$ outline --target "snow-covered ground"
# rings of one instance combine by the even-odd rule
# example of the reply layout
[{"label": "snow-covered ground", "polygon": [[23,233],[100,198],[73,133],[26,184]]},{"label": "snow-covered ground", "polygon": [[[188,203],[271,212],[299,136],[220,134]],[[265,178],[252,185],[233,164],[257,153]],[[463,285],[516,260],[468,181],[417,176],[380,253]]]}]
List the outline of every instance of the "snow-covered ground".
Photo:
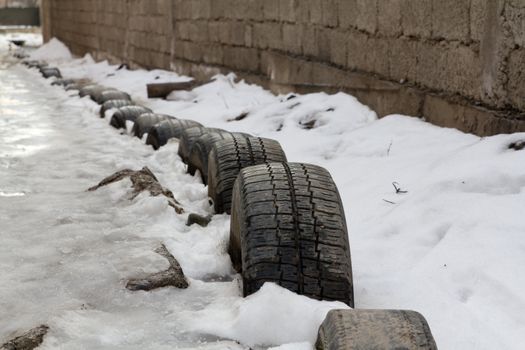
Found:
[{"label": "snow-covered ground", "polygon": [[[44,322],[52,327],[41,348],[152,348],[240,349],[260,345],[264,347],[293,343],[281,349],[311,349],[317,327],[328,310],[343,304],[313,301],[270,284],[249,298],[243,299],[226,250],[230,217],[218,214],[207,228],[185,226],[186,214],[176,215],[163,199],[142,195],[130,202],[128,180],[89,193],[84,190],[118,169],[149,167],[189,212],[210,213],[206,189],[198,178],[185,174],[185,167],[176,154],[177,141],[155,152],[138,139],[120,134],[99,117],[97,104],[48,84],[35,70],[29,70],[10,58],[0,36],[0,215],[2,222],[0,253],[0,326],[0,343],[16,330],[25,330]],[[521,349],[525,340],[525,276],[522,272],[525,262],[525,152],[507,149],[511,142],[525,139],[525,133],[481,138],[451,129],[440,128],[411,117],[393,115],[377,120],[375,113],[346,93],[275,96],[259,87],[235,81],[234,76],[219,76],[215,81],[190,92],[171,94],[171,101],[147,99],[145,85],[150,82],[186,80],[172,72],[119,69],[105,62],[95,63],[89,56],[73,60],[58,41],[34,54],[52,58],[67,79],[85,77],[130,93],[134,100],[160,113],[198,120],[205,125],[279,139],[290,161],[310,162],[326,167],[333,175],[344,202],[348,222],[354,275],[356,308],[416,309],[427,318],[440,349]],[[166,260],[152,251],[163,241],[191,280],[187,291],[168,288],[151,292],[129,292],[124,287],[127,278],[167,268]],[[393,182],[407,193],[396,193]]]}]

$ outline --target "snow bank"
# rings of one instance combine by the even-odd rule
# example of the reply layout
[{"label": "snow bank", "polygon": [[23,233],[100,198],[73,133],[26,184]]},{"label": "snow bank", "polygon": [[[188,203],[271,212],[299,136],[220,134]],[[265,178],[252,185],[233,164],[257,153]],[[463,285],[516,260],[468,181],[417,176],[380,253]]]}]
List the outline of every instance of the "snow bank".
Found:
[{"label": "snow bank", "polygon": [[40,47],[30,54],[30,59],[34,60],[57,61],[66,61],[72,59],[72,55],[70,51],[65,44],[64,44],[59,40],[53,37],[51,40]]},{"label": "snow bank", "polygon": [[329,302],[317,301],[291,292],[272,283],[266,283],[258,292],[243,299],[237,300],[232,305],[222,304],[211,305],[205,310],[192,314],[182,316],[187,319],[190,329],[202,333],[207,333],[236,340],[251,347],[258,346],[269,346],[293,343],[302,343],[287,347],[282,349],[303,349],[313,345],[316,341],[318,328],[330,310],[335,309],[348,309],[348,305],[338,302]]}]

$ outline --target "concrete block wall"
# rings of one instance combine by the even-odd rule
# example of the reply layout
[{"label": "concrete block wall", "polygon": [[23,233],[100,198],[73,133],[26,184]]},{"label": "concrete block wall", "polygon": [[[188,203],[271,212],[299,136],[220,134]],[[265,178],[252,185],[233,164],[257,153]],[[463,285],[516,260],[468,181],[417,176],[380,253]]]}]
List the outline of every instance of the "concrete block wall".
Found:
[{"label": "concrete block wall", "polygon": [[147,67],[169,68],[204,79],[217,72],[234,71],[247,80],[261,83],[277,92],[292,91],[345,91],[353,94],[382,115],[400,113],[423,117],[439,125],[454,127],[481,135],[525,130],[525,0],[111,0],[43,0],[50,4],[49,35],[57,36],[73,47],[76,53],[93,52],[99,58],[105,57]]},{"label": "concrete block wall", "polygon": [[149,68],[170,68],[172,37],[173,28],[171,14],[172,1],[167,0],[44,0],[42,4],[44,26],[43,31],[45,39],[56,37],[65,42],[75,54],[82,55],[89,52],[97,59],[108,59],[113,62],[122,62],[132,66],[139,66]]}]

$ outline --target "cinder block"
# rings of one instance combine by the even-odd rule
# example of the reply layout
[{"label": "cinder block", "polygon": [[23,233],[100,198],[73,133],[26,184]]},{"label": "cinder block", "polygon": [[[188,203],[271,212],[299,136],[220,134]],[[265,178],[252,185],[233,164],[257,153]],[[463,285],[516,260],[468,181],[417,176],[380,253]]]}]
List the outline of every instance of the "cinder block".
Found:
[{"label": "cinder block", "polygon": [[185,45],[185,41],[177,39],[176,38],[173,42],[173,54],[175,58],[183,58],[185,57],[184,52]]},{"label": "cinder block", "polygon": [[206,63],[216,65],[223,65],[224,63],[223,56],[224,58],[224,52],[223,47],[219,44],[211,44],[206,46],[206,48],[203,53],[203,61]]},{"label": "cinder block", "polygon": [[300,26],[302,41],[301,46],[302,44],[302,54],[306,56],[316,57],[318,53],[318,47],[316,39],[316,35],[314,27],[308,24],[304,24]]},{"label": "cinder block", "polygon": [[202,45],[197,43],[194,43],[189,41],[185,41],[183,50],[184,58],[191,61],[196,62],[198,62],[202,61],[203,53],[204,49]]},{"label": "cinder block", "polygon": [[401,17],[401,0],[389,0],[385,1],[378,1],[378,19],[377,17],[378,25],[378,31],[383,35],[394,37],[396,37],[402,34]]},{"label": "cinder block", "polygon": [[341,31],[331,30],[330,39],[330,60],[332,63],[342,67],[345,67],[347,63],[347,34]]},{"label": "cinder block", "polygon": [[263,8],[264,18],[265,20],[276,21],[280,19],[279,17],[280,5],[280,0],[264,0],[263,3]]},{"label": "cinder block", "polygon": [[487,17],[487,0],[471,0],[470,13],[470,31],[472,40],[480,42],[482,39],[485,28],[485,21]]},{"label": "cinder block", "polygon": [[510,102],[514,106],[522,110],[525,110],[525,69],[524,71],[525,63],[525,48],[521,48],[513,51],[511,53],[508,60],[508,74],[507,91]]},{"label": "cinder block", "polygon": [[208,23],[209,35],[209,41],[212,43],[217,43],[221,42],[220,38],[221,38],[220,34],[220,30],[221,22],[212,21]]},{"label": "cinder block", "polygon": [[318,49],[317,58],[318,59],[325,62],[330,60],[332,52],[331,51],[331,42],[332,30],[328,28],[319,27],[315,29],[316,36],[316,40]]},{"label": "cinder block", "polygon": [[447,67],[447,49],[438,45],[433,42],[420,42],[418,46],[418,60],[416,78],[416,83],[428,88],[431,88],[435,90],[446,89],[446,84],[445,80],[448,78],[445,74]]},{"label": "cinder block", "polygon": [[378,10],[377,5],[378,0],[356,0],[356,10],[357,14],[356,19],[356,25],[359,30],[362,30],[372,34],[376,33],[377,27],[377,14]]},{"label": "cinder block", "polygon": [[302,38],[302,26],[295,24],[283,24],[283,48],[287,51],[295,55],[302,55]]},{"label": "cinder block", "polygon": [[231,47],[227,46],[229,47],[224,47],[224,64],[229,67],[233,69],[243,71],[247,71],[257,73],[260,71],[260,59],[259,54],[257,49],[249,48],[235,47]]},{"label": "cinder block", "polygon": [[190,41],[201,43],[208,42],[209,40],[208,30],[208,26],[206,21],[191,21],[189,27]]},{"label": "cinder block", "polygon": [[302,0],[296,3],[296,23],[312,23],[310,20],[310,11],[312,0]]},{"label": "cinder block", "polygon": [[470,8],[469,7],[469,1],[445,0],[432,0],[432,36],[439,39],[469,41],[469,28],[470,24],[468,21]]},{"label": "cinder block", "polygon": [[430,38],[432,31],[432,0],[401,0],[401,12],[403,33],[408,36],[411,36],[423,38]]},{"label": "cinder block", "polygon": [[337,27],[338,25],[339,18],[338,17],[338,6],[339,0],[326,0],[322,1],[322,24],[327,27]]},{"label": "cinder block", "polygon": [[398,38],[400,39],[388,41],[390,46],[388,61],[389,59],[389,74],[391,78],[399,82],[404,82],[406,81],[415,82],[416,78],[418,59],[418,41],[416,40],[405,38]]},{"label": "cinder block", "polygon": [[228,21],[221,21],[223,22],[218,22],[218,27],[219,39],[221,43],[225,44],[229,44],[231,39],[231,29],[230,22]]},{"label": "cinder block", "polygon": [[215,0],[211,1],[211,9],[210,16],[211,18],[216,20],[225,18],[228,14],[228,11],[231,5],[230,4],[230,0]]},{"label": "cinder block", "polygon": [[253,45],[253,26],[250,24],[245,24],[245,30],[244,34],[245,44],[246,47],[252,47]]},{"label": "cinder block", "polygon": [[347,68],[354,70],[363,70],[367,63],[366,51],[368,38],[368,35],[361,32],[349,32],[347,40]]},{"label": "cinder block", "polygon": [[323,0],[305,0],[307,5],[309,8],[309,23],[317,24],[321,24],[322,26],[323,20],[323,15],[322,6]]},{"label": "cinder block", "polygon": [[277,48],[281,47],[282,39],[281,24],[269,22],[263,23],[255,23],[253,27],[253,32],[254,46],[261,49],[273,48]]},{"label": "cinder block", "polygon": [[211,0],[191,0],[191,18],[194,19],[209,19],[211,16]]},{"label": "cinder block", "polygon": [[525,47],[525,0],[514,0],[506,2],[505,7],[504,14],[506,22],[512,35],[514,39],[515,44],[521,47]]},{"label": "cinder block", "polygon": [[481,91],[482,81],[481,66],[479,54],[470,47],[459,44],[454,44],[449,50],[447,57],[447,90],[453,92],[457,92],[461,95],[480,100],[481,96]]},{"label": "cinder block", "polygon": [[349,28],[356,28],[357,26],[356,21],[357,23],[357,0],[339,0],[338,7],[338,23],[340,27],[344,29]]},{"label": "cinder block", "polygon": [[243,22],[233,21],[229,23],[230,27],[230,34],[231,34],[229,43],[233,45],[240,46],[244,46],[245,44],[245,25]]},{"label": "cinder block", "polygon": [[365,70],[373,73],[378,74],[386,78],[390,76],[389,68],[390,46],[391,39],[387,38],[370,37],[367,42],[366,50],[366,54],[367,58],[366,61]]},{"label": "cinder block", "polygon": [[280,0],[279,3],[279,18],[281,21],[295,23],[297,18],[296,15],[296,9],[298,0]]}]

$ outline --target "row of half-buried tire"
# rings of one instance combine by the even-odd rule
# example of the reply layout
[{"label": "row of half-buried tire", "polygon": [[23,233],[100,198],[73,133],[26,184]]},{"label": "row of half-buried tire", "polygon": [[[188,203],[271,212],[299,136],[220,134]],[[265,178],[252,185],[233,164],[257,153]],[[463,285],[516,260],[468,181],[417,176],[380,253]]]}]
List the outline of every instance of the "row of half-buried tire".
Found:
[{"label": "row of half-buried tire", "polygon": [[157,149],[173,138],[179,139],[178,154],[188,166],[188,172],[193,175],[198,170],[204,183],[209,185],[208,192],[216,213],[232,213],[230,249],[229,250],[235,267],[243,277],[245,296],[254,293],[266,282],[273,282],[300,294],[317,299],[341,301],[353,307],[353,291],[349,243],[343,207],[336,187],[329,173],[323,168],[309,164],[287,163],[285,152],[277,141],[253,136],[245,133],[234,133],[214,128],[207,128],[196,122],[153,113],[148,109],[138,106],[122,106],[113,114],[110,124],[117,128],[125,128],[126,121],[134,122],[132,133],[139,138],[148,133],[146,142]]},{"label": "row of half-buried tire", "polygon": [[[243,292],[245,296],[255,293],[267,282],[273,282],[297,293],[316,299],[341,301],[353,307],[353,295],[352,272],[348,236],[344,211],[338,190],[328,170],[315,165],[300,163],[289,163],[281,146],[277,141],[253,136],[243,133],[231,133],[224,130],[196,126],[181,128],[178,153],[192,174],[199,170],[204,183],[208,185],[208,193],[216,213],[231,212],[229,253],[236,270],[240,272],[243,280]],[[335,310],[330,312],[320,328],[316,348],[321,349],[437,349],[426,319],[417,312],[401,310]]]},{"label": "row of half-buried tire", "polygon": [[[241,133],[232,133],[221,129],[207,128],[195,121],[179,119],[171,116],[153,113],[150,109],[133,104],[129,95],[88,85],[80,89],[80,95],[89,96],[101,105],[101,117],[110,109],[117,108],[109,123],[116,128],[126,128],[127,121],[133,123],[132,134],[140,138],[147,134],[146,143],[157,149],[163,146],[173,137],[179,140],[178,154],[188,166],[188,172],[192,174],[199,170],[216,213],[231,213],[229,252],[235,269],[240,272],[243,280],[243,292],[246,296],[258,291],[265,282],[272,282],[297,293],[316,299],[341,301],[353,308],[354,302],[350,251],[344,210],[338,190],[329,172],[324,168],[310,164],[288,162],[282,147],[277,141]],[[416,312],[399,310],[334,310],[329,313],[319,330],[316,349],[437,349],[425,318]],[[104,96],[116,97],[108,100]]]}]

